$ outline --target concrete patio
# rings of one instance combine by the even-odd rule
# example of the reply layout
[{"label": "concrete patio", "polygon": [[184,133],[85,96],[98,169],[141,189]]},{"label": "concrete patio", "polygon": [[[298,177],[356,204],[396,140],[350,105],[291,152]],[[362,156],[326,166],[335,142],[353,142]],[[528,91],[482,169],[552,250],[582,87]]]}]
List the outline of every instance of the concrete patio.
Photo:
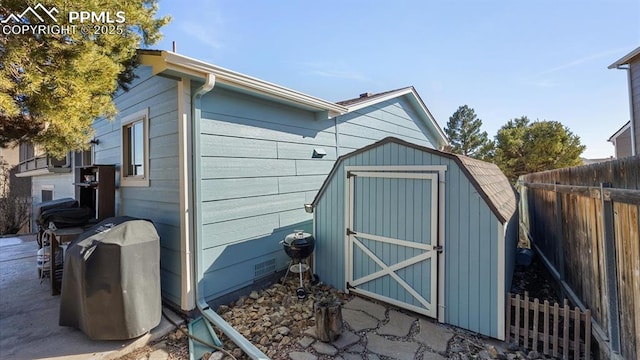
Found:
[{"label": "concrete patio", "polygon": [[[34,235],[25,236],[0,238],[0,359],[55,359],[59,358],[70,359],[110,359],[117,358],[161,337],[175,328],[163,317],[161,323],[149,333],[135,339],[124,341],[93,341],[77,329],[58,326],[60,297],[51,295],[49,278],[39,281],[36,265],[36,254],[38,246]],[[175,321],[182,321],[178,317],[171,313]]]}]

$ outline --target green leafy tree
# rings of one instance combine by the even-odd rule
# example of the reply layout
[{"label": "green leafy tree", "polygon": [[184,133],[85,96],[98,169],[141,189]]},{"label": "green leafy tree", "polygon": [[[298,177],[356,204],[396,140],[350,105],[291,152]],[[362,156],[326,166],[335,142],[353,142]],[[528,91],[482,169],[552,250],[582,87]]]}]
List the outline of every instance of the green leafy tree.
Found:
[{"label": "green leafy tree", "polygon": [[[6,147],[21,142],[37,143],[49,154],[59,156],[69,151],[84,149],[93,135],[91,124],[96,117],[112,118],[116,112],[112,97],[119,87],[125,89],[134,78],[137,48],[154,44],[161,38],[160,28],[169,22],[169,17],[156,17],[158,0],[90,0],[79,2],[64,0],[45,0],[38,2],[46,9],[56,8],[55,20],[44,14],[44,23],[31,12],[20,19],[16,18],[30,6],[42,15],[43,8],[36,8],[38,1],[4,0],[0,4],[0,18],[9,26],[28,24],[54,26],[76,26],[73,31],[40,33],[28,30],[17,33],[0,34],[0,146]],[[98,20],[93,24],[76,22],[71,24],[69,14],[79,11],[110,14],[112,21],[124,19],[122,23],[105,24]],[[111,25],[104,29],[93,25]],[[122,18],[115,17],[119,11]]]},{"label": "green leafy tree", "polygon": [[511,181],[515,182],[519,176],[530,173],[578,165],[582,163],[580,156],[586,147],[580,143],[580,138],[572,133],[567,127],[556,121],[538,121],[532,122],[524,116],[509,121],[500,128],[496,136],[494,161]]},{"label": "green leafy tree", "polygon": [[482,120],[477,117],[473,108],[464,105],[459,107],[449,119],[444,130],[450,141],[450,151],[459,154],[485,160],[489,159],[492,155],[493,149],[493,142],[488,139],[488,134],[484,131],[481,132]]}]

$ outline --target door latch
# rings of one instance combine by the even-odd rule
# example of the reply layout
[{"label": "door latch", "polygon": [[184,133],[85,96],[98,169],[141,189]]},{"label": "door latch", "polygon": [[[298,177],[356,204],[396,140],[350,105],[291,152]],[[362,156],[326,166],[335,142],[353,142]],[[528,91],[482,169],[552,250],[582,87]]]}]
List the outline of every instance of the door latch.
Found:
[{"label": "door latch", "polygon": [[348,228],[346,230],[346,235],[348,236],[353,235],[357,235],[357,233],[353,231]]},{"label": "door latch", "polygon": [[433,250],[439,253],[442,253],[443,251],[443,247],[440,245],[436,245],[438,246],[433,246]]}]

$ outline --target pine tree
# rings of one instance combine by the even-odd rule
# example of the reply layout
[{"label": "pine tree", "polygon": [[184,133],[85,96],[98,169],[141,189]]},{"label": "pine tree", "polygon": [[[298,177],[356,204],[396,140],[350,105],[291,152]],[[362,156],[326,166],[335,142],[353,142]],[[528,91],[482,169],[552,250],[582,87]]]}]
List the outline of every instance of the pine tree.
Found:
[{"label": "pine tree", "polygon": [[450,150],[455,153],[483,160],[488,160],[491,156],[493,149],[493,144],[488,138],[486,131],[481,132],[482,120],[477,117],[473,108],[464,105],[459,107],[449,119],[444,130],[450,141]]},{"label": "pine tree", "polygon": [[511,120],[500,128],[496,136],[496,144],[494,161],[511,181],[515,182],[520,175],[536,172],[579,165],[582,163],[580,156],[586,147],[580,143],[580,138],[572,133],[567,127],[556,121],[542,121],[530,122],[527,116]]},{"label": "pine tree", "polygon": [[[21,0],[3,0],[0,4],[0,19],[9,27],[27,24],[53,26],[70,26],[69,13],[76,11],[93,12],[97,14],[109,12],[114,19],[116,13],[121,12],[125,22],[112,24],[96,23],[75,23],[75,31],[35,33],[30,30],[0,35],[0,146],[5,147],[21,142],[38,143],[49,155],[60,156],[69,151],[84,149],[93,135],[92,122],[99,117],[112,118],[116,112],[112,97],[119,87],[124,89],[133,79],[137,47],[153,45],[161,36],[159,29],[169,21],[168,17],[156,18],[157,0],[134,0],[128,1],[112,0],[73,2],[62,0],[42,0],[34,12],[25,14],[26,18],[17,19],[34,2]],[[55,17],[37,15],[44,10],[56,7]]]}]

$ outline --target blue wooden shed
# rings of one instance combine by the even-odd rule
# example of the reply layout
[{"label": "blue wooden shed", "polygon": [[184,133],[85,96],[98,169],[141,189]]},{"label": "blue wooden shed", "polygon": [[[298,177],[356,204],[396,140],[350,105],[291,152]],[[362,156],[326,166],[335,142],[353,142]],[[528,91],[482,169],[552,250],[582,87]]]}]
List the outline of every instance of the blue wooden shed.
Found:
[{"label": "blue wooden shed", "polygon": [[389,137],[338,158],[312,204],[316,245],[314,267],[321,280],[335,287],[393,304],[462,328],[504,340],[505,324],[506,294],[511,285],[518,231],[515,192],[507,179],[496,165],[466,157],[419,146],[393,137]]}]

